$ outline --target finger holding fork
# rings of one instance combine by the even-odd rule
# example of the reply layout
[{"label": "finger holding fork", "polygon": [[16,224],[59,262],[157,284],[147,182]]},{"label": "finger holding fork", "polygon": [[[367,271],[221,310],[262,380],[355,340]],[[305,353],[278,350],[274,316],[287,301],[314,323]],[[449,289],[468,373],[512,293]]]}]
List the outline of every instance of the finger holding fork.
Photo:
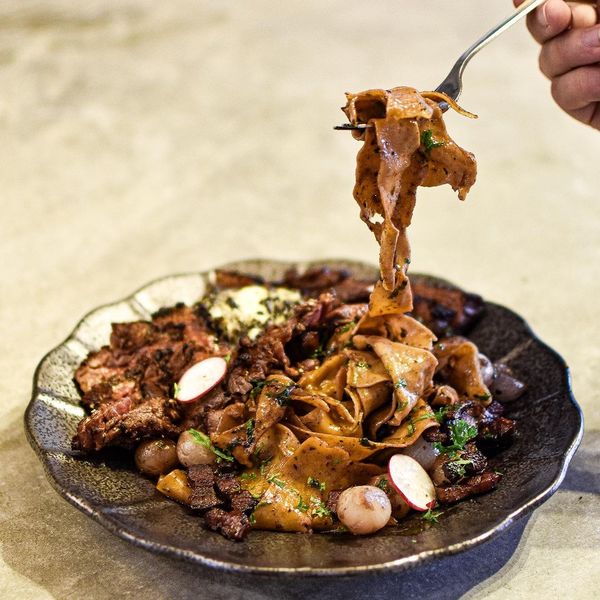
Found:
[{"label": "finger holding fork", "polygon": [[[549,0],[527,17],[528,28],[535,40],[541,44],[539,63],[542,73],[550,79],[552,96],[558,105],[571,116],[580,121],[600,130],[600,8],[597,2],[566,2],[562,0]],[[520,5],[524,0],[513,0],[516,6]]]}]

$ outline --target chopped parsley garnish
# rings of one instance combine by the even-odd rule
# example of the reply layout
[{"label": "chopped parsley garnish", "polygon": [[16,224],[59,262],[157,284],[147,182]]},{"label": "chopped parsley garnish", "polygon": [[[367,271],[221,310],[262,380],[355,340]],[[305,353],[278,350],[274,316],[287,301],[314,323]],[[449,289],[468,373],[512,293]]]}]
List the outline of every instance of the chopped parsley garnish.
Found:
[{"label": "chopped parsley garnish", "polygon": [[404,262],[405,264],[410,265],[411,263],[411,259],[407,257],[404,260]]},{"label": "chopped parsley garnish", "polygon": [[301,511],[302,512],[306,512],[310,507],[309,505],[305,503],[301,497],[300,497],[296,506],[296,509]]},{"label": "chopped parsley garnish", "polygon": [[314,488],[318,489],[321,491],[325,491],[326,487],[326,484],[321,482],[315,478],[311,476],[309,476],[307,480],[307,485]]},{"label": "chopped parsley garnish", "polygon": [[273,459],[273,456],[262,461],[259,468],[260,470],[261,475],[264,475],[270,463]]},{"label": "chopped parsley garnish", "polygon": [[256,523],[256,519],[254,513],[254,512],[250,514],[249,519],[249,523],[252,525]]},{"label": "chopped parsley garnish", "polygon": [[478,431],[477,427],[462,419],[459,419],[449,424],[449,430],[452,443],[451,445],[445,446],[436,441],[433,445],[436,450],[441,453],[446,453],[452,456],[456,455],[457,451],[463,450],[467,442],[477,436]]},{"label": "chopped parsley garnish", "polygon": [[231,353],[229,353],[224,356],[223,357],[226,362],[230,362],[231,358]]},{"label": "chopped parsley garnish", "polygon": [[251,382],[253,386],[251,392],[250,390],[250,395],[253,399],[254,398],[258,395],[259,395],[266,383],[266,381],[264,380],[255,380]]},{"label": "chopped parsley garnish", "polygon": [[407,386],[407,381],[403,378],[399,378],[394,385],[394,388],[397,389],[406,388]]},{"label": "chopped parsley garnish", "polygon": [[327,354],[323,341],[321,341],[316,349],[311,353],[310,358],[316,358],[314,359],[324,358]]},{"label": "chopped parsley garnish", "polygon": [[413,423],[414,422],[409,422],[407,426],[407,434],[409,437],[413,435],[415,432],[415,427]]},{"label": "chopped parsley garnish", "polygon": [[387,492],[389,485],[389,483],[386,477],[382,477],[377,481],[376,486],[377,487],[385,492]]},{"label": "chopped parsley garnish", "polygon": [[433,130],[426,130],[421,133],[421,145],[424,146],[426,153],[430,153],[434,149],[445,145],[445,141],[437,141],[433,139]]},{"label": "chopped parsley garnish", "polygon": [[373,446],[372,442],[367,438],[365,437],[362,438],[361,437],[359,441],[360,445],[361,445],[368,448],[372,448]]},{"label": "chopped parsley garnish", "polygon": [[349,331],[354,327],[356,323],[355,321],[351,321],[340,328],[339,332],[341,333],[345,333]]},{"label": "chopped parsley garnish", "polygon": [[471,465],[473,464],[472,460],[464,459],[455,459],[457,460],[452,460],[446,463],[446,467],[455,475],[458,477],[464,477],[466,473],[465,469],[466,465]]},{"label": "chopped parsley garnish", "polygon": [[201,445],[210,450],[217,456],[217,460],[224,460],[229,462],[233,462],[234,460],[233,456],[228,452],[222,450],[214,446],[208,436],[202,432],[198,431],[195,429],[190,429],[188,431],[193,437],[195,442]]},{"label": "chopped parsley garnish", "polygon": [[278,477],[276,473],[271,475],[267,476],[266,480],[270,483],[272,483],[278,487],[282,489],[285,488],[285,482]]},{"label": "chopped parsley garnish", "polygon": [[450,407],[448,406],[442,406],[442,407],[435,411],[434,410],[434,415],[438,423],[442,423]]},{"label": "chopped parsley garnish", "polygon": [[430,507],[422,516],[422,519],[431,523],[437,523],[439,519],[439,518],[443,513],[443,511],[432,510]]},{"label": "chopped parsley garnish", "polygon": [[488,394],[475,395],[475,398],[478,400],[482,402],[485,402],[491,398],[491,394],[488,393]]},{"label": "chopped parsley garnish", "polygon": [[256,479],[257,476],[256,473],[252,472],[245,472],[240,475],[240,479],[243,480],[252,480]]},{"label": "chopped parsley garnish", "polygon": [[462,449],[468,441],[477,436],[478,430],[476,426],[471,424],[467,421],[462,419],[458,419],[451,424],[449,426],[450,433],[453,444],[458,446]]},{"label": "chopped parsley garnish", "polygon": [[326,518],[331,516],[331,512],[320,499],[315,497],[311,497],[311,504],[313,504],[312,514],[317,517],[321,517]]},{"label": "chopped parsley garnish", "polygon": [[269,392],[267,395],[272,398],[274,398],[279,406],[283,407],[288,405],[290,396],[296,386],[293,383],[275,392]]},{"label": "chopped parsley garnish", "polygon": [[359,361],[357,362],[356,363],[356,367],[362,369],[367,369],[371,368],[371,366],[368,362],[364,361]]},{"label": "chopped parsley garnish", "polygon": [[180,387],[178,383],[174,383],[173,386],[173,396],[176,400],[178,396],[180,391]]},{"label": "chopped parsley garnish", "polygon": [[253,419],[249,419],[245,424],[246,433],[247,439],[250,443],[254,438],[254,429],[255,425]]}]

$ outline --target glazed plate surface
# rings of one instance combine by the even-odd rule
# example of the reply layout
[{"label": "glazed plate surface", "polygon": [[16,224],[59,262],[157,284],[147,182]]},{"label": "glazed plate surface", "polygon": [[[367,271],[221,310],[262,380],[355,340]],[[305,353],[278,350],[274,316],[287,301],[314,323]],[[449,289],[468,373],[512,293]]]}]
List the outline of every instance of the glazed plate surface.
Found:
[{"label": "glazed plate surface", "polygon": [[[43,358],[35,373],[32,398],[24,418],[29,441],[39,457],[52,485],[64,498],[117,535],[143,548],[224,570],[325,575],[355,574],[392,568],[400,570],[467,549],[501,532],[517,519],[530,513],[557,490],[582,436],[583,418],[570,389],[569,370],[560,356],[538,339],[519,315],[501,306],[486,301],[485,314],[468,335],[492,361],[503,360],[528,387],[527,393],[508,408],[507,416],[517,420],[518,435],[512,446],[493,460],[491,465],[504,475],[497,490],[446,509],[437,525],[426,524],[416,514],[400,528],[387,528],[369,537],[355,537],[345,534],[323,534],[305,535],[255,531],[239,544],[204,529],[198,516],[155,491],[153,483],[136,472],[131,458],[116,451],[89,459],[71,450],[71,439],[85,411],[79,406],[79,396],[72,379],[75,369],[88,353],[109,342],[111,323],[147,319],[159,308],[181,302],[192,304],[202,297],[212,272],[168,276],[147,285],[125,299],[96,309],[86,315],[67,339]],[[335,260],[297,264],[258,260],[234,263],[223,266],[272,279],[281,277],[286,268],[326,264],[349,269],[358,276],[376,278],[376,268],[363,263]]]}]

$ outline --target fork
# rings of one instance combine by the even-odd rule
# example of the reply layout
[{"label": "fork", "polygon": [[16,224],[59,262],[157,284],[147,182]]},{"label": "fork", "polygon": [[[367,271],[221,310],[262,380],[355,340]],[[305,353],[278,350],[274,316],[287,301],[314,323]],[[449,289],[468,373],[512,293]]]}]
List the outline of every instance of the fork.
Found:
[{"label": "fork", "polygon": [[[482,36],[461,55],[443,82],[434,91],[443,93],[456,101],[460,95],[463,87],[462,76],[465,69],[470,60],[482,49],[522,18],[545,2],[547,0],[525,0],[511,15]],[[349,123],[333,127],[336,130],[362,130],[371,126],[368,124],[362,124],[354,125]],[[440,102],[439,105],[443,112],[447,111],[449,107],[447,102]]]}]

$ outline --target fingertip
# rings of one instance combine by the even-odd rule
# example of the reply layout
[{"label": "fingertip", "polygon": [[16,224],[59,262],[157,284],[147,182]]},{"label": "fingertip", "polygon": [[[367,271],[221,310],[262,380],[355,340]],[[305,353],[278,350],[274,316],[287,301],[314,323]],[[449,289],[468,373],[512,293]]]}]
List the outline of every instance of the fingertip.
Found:
[{"label": "fingertip", "polygon": [[562,0],[548,0],[545,4],[529,15],[527,21],[529,29],[535,39],[542,44],[568,29],[571,21],[571,8]]},{"label": "fingertip", "polygon": [[536,13],[540,23],[550,33],[552,37],[561,33],[569,27],[572,15],[571,9],[567,3],[562,0],[548,0]]}]

